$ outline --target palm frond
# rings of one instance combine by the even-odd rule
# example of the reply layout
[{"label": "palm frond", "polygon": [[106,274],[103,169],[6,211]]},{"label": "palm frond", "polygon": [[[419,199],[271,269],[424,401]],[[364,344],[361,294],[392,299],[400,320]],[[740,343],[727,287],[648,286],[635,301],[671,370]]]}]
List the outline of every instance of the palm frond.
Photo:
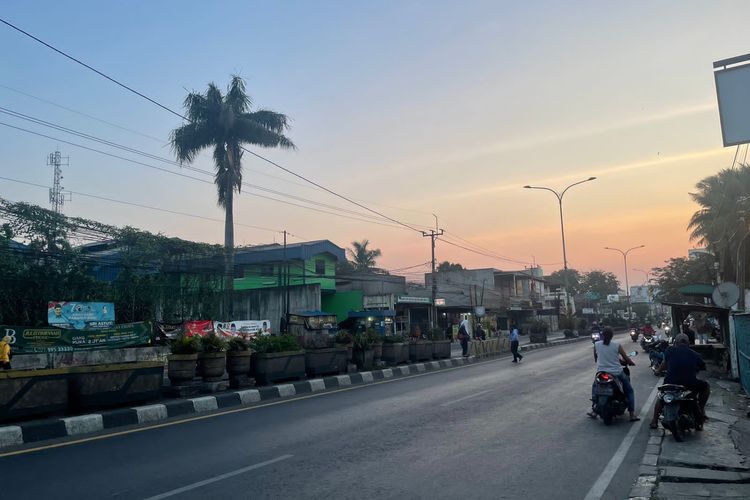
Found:
[{"label": "palm frond", "polygon": [[246,143],[263,147],[277,147],[285,149],[296,149],[296,147],[290,139],[283,135],[267,128],[259,123],[251,119],[250,119],[247,114],[237,117],[232,132],[233,137],[238,141],[242,143]]},{"label": "palm frond", "polygon": [[237,75],[233,75],[229,85],[228,86],[225,101],[226,105],[237,115],[245,113],[251,105],[251,99],[246,93],[245,81]]},{"label": "palm frond", "polygon": [[269,110],[264,109],[260,109],[247,115],[247,117],[262,126],[272,131],[280,134],[289,129],[289,120],[286,115]]},{"label": "palm frond", "polygon": [[201,150],[214,144],[216,139],[211,128],[207,126],[205,122],[192,122],[184,125],[172,131],[170,135],[170,141],[172,149],[179,161],[191,163]]}]

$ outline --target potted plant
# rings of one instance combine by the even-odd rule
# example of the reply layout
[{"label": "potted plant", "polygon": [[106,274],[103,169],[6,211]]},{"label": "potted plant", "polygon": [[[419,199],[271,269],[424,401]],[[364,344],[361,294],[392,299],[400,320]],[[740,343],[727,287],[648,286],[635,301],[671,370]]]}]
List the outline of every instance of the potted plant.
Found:
[{"label": "potted plant", "polygon": [[433,357],[436,359],[443,359],[450,358],[451,354],[451,340],[446,338],[444,330],[439,328],[433,328],[430,333],[430,338],[432,342],[433,350]]},{"label": "potted plant", "polygon": [[417,328],[414,336],[409,339],[409,359],[413,362],[431,360],[433,355],[433,346],[432,341],[427,340],[422,336],[419,328]]},{"label": "potted plant", "polygon": [[347,360],[351,362],[353,359],[353,341],[352,336],[347,330],[343,329],[338,331],[335,337],[335,347],[343,347],[347,348]]},{"label": "potted plant", "polygon": [[257,384],[264,385],[279,381],[294,379],[303,379],[305,375],[305,352],[301,348],[296,338],[291,335],[271,335],[257,337],[251,342],[252,356],[252,369]]},{"label": "potted plant", "polygon": [[334,335],[330,334],[327,330],[321,330],[312,335],[306,335],[301,337],[297,337],[298,341],[305,350],[305,371],[309,377],[318,377],[326,375],[340,374],[346,371],[349,359],[348,348],[345,346],[334,346]]},{"label": "potted plant", "polygon": [[195,378],[199,347],[197,337],[181,335],[171,345],[171,355],[168,356],[168,376],[172,385],[182,385],[190,382]]},{"label": "potted plant", "polygon": [[372,344],[373,348],[373,359],[375,363],[379,362],[382,358],[383,336],[378,333],[376,329],[370,328],[367,332]]},{"label": "potted plant", "polygon": [[400,363],[408,361],[408,345],[404,343],[404,338],[400,335],[385,335],[382,339],[381,351],[382,351],[381,360],[388,364],[394,366]]},{"label": "potted plant", "polygon": [[[250,345],[248,341],[241,337],[232,337],[227,343],[227,372],[231,382],[235,382],[248,376],[250,372],[252,351],[250,349]],[[232,385],[238,385],[236,383]]]},{"label": "potted plant", "polygon": [[547,323],[541,320],[535,320],[529,325],[530,339],[530,343],[543,343],[547,341],[547,335],[549,327]]},{"label": "potted plant", "polygon": [[358,333],[353,336],[353,349],[354,361],[359,370],[372,370],[374,353],[372,337],[366,333]]},{"label": "potted plant", "polygon": [[221,380],[225,372],[227,356],[226,358],[227,343],[224,339],[218,336],[215,333],[211,333],[200,337],[200,352],[198,357],[201,365],[201,375],[204,381],[208,381],[213,382]]}]

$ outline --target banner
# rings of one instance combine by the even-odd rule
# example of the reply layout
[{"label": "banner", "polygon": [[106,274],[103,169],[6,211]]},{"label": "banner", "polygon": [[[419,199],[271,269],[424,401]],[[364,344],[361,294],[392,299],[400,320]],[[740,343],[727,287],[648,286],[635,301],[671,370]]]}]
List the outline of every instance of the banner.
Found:
[{"label": "banner", "polygon": [[237,320],[239,321],[223,322],[215,322],[214,327],[215,331],[226,336],[233,336],[242,335],[240,336],[254,335],[260,332],[263,335],[271,335],[271,324],[270,320]]},{"label": "banner", "polygon": [[213,322],[209,320],[197,320],[185,322],[184,327],[184,335],[189,337],[194,336],[204,336],[214,332]]},{"label": "banner", "polygon": [[115,325],[111,328],[95,330],[79,330],[63,328],[38,328],[18,326],[0,326],[0,334],[11,337],[11,349],[14,354],[45,353],[70,352],[79,350],[110,349],[142,345],[150,343],[152,330],[151,323],[144,322]]},{"label": "banner", "polygon": [[101,302],[84,302],[50,301],[48,304],[48,324],[55,327],[81,330],[109,328],[114,327],[115,319],[114,304]]}]

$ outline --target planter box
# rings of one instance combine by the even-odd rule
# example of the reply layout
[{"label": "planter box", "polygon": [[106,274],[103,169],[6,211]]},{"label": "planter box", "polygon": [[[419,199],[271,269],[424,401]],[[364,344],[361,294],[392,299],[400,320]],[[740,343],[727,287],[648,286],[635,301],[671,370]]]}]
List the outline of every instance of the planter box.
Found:
[{"label": "planter box", "polygon": [[531,333],[530,332],[529,337],[531,343],[542,343],[547,342],[547,333]]},{"label": "planter box", "polygon": [[253,372],[257,385],[266,385],[276,382],[295,379],[302,380],[305,376],[305,351],[288,351],[279,353],[253,353],[252,358]]},{"label": "planter box", "polygon": [[436,359],[445,359],[450,358],[451,354],[451,340],[440,340],[438,341],[433,341],[433,357]]},{"label": "planter box", "polygon": [[381,359],[386,363],[393,366],[408,360],[408,345],[403,343],[384,343],[382,346],[382,354]]},{"label": "planter box", "polygon": [[374,349],[368,349],[363,351],[357,350],[354,351],[354,361],[357,366],[358,370],[371,370],[373,366],[374,354]]},{"label": "planter box", "polygon": [[432,341],[416,341],[418,342],[409,343],[409,360],[413,362],[431,360],[433,355],[433,345]]},{"label": "planter box", "polygon": [[181,385],[190,383],[195,378],[198,354],[173,354],[168,356],[168,376],[172,385]]},{"label": "planter box", "polygon": [[70,368],[69,397],[70,411],[83,411],[149,401],[161,397],[161,392],[163,381],[164,364],[158,361],[80,367]]},{"label": "planter box", "polygon": [[348,351],[346,347],[333,347],[335,348],[313,349],[305,351],[305,371],[309,377],[319,377],[321,376],[345,373],[347,369],[348,359]]},{"label": "planter box", "polygon": [[54,370],[48,369],[31,371],[11,370],[0,373],[0,422],[42,415],[46,415],[65,412],[69,405],[69,378],[66,370]]},{"label": "planter box", "polygon": [[335,344],[335,347],[340,348],[346,348],[347,350],[347,361],[352,363],[353,359],[353,348],[352,344]]},{"label": "planter box", "polygon": [[251,370],[251,358],[252,352],[249,350],[245,351],[227,351],[227,372],[230,378],[235,378],[249,375]]},{"label": "planter box", "polygon": [[373,357],[375,361],[378,361],[382,359],[383,345],[383,343],[375,343],[373,346],[373,350],[374,352]]},{"label": "planter box", "polygon": [[219,352],[215,353],[203,353],[199,354],[199,363],[201,367],[201,375],[204,381],[214,382],[222,379],[225,373],[226,361],[226,352]]}]

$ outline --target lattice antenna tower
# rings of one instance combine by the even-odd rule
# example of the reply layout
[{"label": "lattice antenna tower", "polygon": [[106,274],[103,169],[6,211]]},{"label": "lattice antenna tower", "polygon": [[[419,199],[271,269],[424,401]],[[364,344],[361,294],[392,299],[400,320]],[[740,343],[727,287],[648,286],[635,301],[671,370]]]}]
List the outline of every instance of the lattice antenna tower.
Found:
[{"label": "lattice antenna tower", "polygon": [[60,213],[65,201],[72,201],[72,194],[69,192],[65,192],[61,182],[63,178],[62,171],[62,166],[69,166],[69,157],[62,157],[60,151],[56,150],[55,152],[49,154],[47,161],[47,166],[53,167],[53,184],[49,191],[49,200],[52,210],[57,213]]}]

